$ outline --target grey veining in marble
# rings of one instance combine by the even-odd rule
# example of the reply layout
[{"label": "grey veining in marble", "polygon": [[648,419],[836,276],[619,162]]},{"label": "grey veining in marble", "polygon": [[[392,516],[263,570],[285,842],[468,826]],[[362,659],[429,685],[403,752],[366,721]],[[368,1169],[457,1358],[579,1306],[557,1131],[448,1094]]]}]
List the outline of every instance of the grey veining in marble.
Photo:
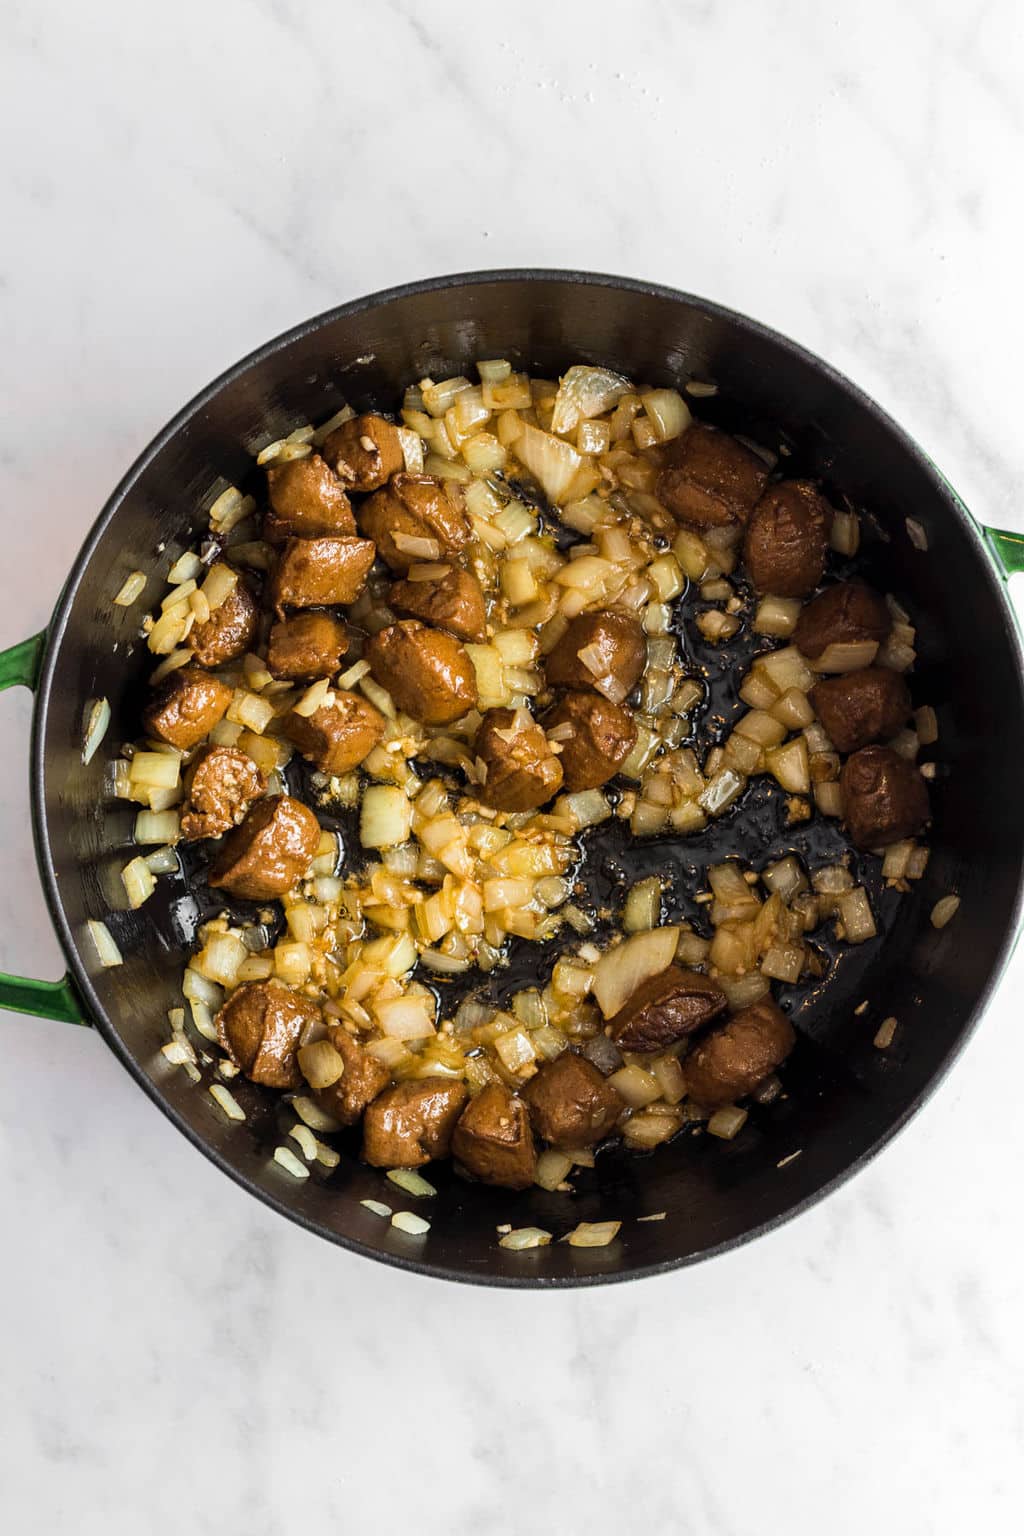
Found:
[{"label": "grey veining in marble", "polygon": [[[0,268],[4,586],[0,645],[41,627],[92,517],[125,467],[185,397],[262,339],[344,298],[430,273],[518,263],[619,270],[711,295],[787,331],[858,380],[915,434],[987,521],[1021,527],[1019,398],[1023,17],[1014,0],[739,4],[702,0],[474,8],[447,0],[366,5],[288,0],[184,0],[172,7],[15,1],[0,12],[3,227]],[[1017,1531],[1024,1492],[1024,1323],[1020,1200],[1024,1123],[1008,1096],[1024,1075],[1020,958],[970,1051],[924,1113],[875,1166],[813,1213],[750,1248],[674,1278],[592,1293],[537,1296],[445,1289],[335,1252],[256,1205],[191,1150],[87,1031],[3,1016],[0,1527],[19,1536],[395,1531],[511,1536],[524,1532],[810,1533]],[[27,700],[2,699],[8,755],[0,771],[2,959],[46,975],[60,964],[36,885],[26,823]]]}]

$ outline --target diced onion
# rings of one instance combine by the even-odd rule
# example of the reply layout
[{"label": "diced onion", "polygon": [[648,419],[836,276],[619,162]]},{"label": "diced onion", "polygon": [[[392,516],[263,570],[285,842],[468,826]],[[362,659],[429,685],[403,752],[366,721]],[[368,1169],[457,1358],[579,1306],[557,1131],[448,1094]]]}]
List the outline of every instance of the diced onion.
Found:
[{"label": "diced onion", "polygon": [[413,1169],[398,1168],[387,1171],[387,1178],[394,1184],[411,1196],[426,1198],[436,1196],[437,1189]]},{"label": "diced onion", "polygon": [[244,1122],[246,1118],[245,1112],[231,1093],[223,1084],[214,1083],[210,1085],[208,1091],[210,1095],[229,1119],[235,1122]]},{"label": "diced onion", "polygon": [[961,897],[951,894],[940,899],[933,908],[931,914],[931,924],[937,929],[942,929],[950,922],[960,906]]},{"label": "diced onion", "polygon": [[143,857],[139,857],[126,864],[120,873],[130,909],[137,909],[151,896],[156,886],[156,879]]},{"label": "diced onion", "polygon": [[119,590],[112,600],[115,605],[125,607],[131,606],[144,591],[147,580],[145,573],[137,569],[128,576]]},{"label": "diced onion", "polygon": [[90,703],[85,727],[82,754],[82,761],[85,766],[90,763],[103,740],[110,723],[111,710],[108,698],[102,697]]},{"label": "diced onion", "polygon": [[607,1246],[616,1238],[621,1227],[621,1221],[581,1222],[567,1235],[565,1240],[570,1246],[587,1248]]},{"label": "diced onion", "polygon": [[123,957],[106,924],[99,920],[87,920],[86,928],[94,945],[99,963],[103,968],[112,968],[123,964]]},{"label": "diced onion", "polygon": [[273,1160],[277,1163],[296,1179],[305,1179],[309,1177],[308,1167],[288,1148],[282,1145],[274,1149]]},{"label": "diced onion", "polygon": [[499,1239],[499,1246],[505,1249],[513,1251],[523,1251],[549,1245],[552,1239],[552,1234],[546,1230],[535,1227],[525,1227],[505,1232]]},{"label": "diced onion", "polygon": [[391,1225],[397,1229],[411,1236],[423,1236],[430,1230],[430,1222],[416,1213],[407,1211],[398,1211],[391,1217]]},{"label": "diced onion", "polygon": [[734,1106],[727,1106],[716,1111],[709,1119],[707,1129],[710,1134],[720,1139],[731,1140],[740,1132],[748,1117],[748,1111]]}]

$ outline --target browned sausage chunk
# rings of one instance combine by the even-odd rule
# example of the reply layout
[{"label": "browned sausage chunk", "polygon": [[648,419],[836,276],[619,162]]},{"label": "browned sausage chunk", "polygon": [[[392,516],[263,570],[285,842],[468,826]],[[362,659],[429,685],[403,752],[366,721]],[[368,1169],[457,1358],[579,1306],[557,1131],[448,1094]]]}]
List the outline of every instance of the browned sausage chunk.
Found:
[{"label": "browned sausage chunk", "polygon": [[486,612],[483,592],[477,577],[470,571],[450,567],[444,576],[428,581],[402,580],[393,584],[388,595],[388,605],[401,616],[413,618],[448,631],[460,639],[480,642],[486,638]]},{"label": "browned sausage chunk", "polygon": [[452,1156],[471,1174],[485,1183],[512,1189],[525,1189],[534,1182],[537,1157],[527,1106],[521,1098],[514,1096],[502,1083],[490,1082],[468,1104],[457,1124],[452,1139]]},{"label": "browned sausage chunk", "polygon": [[448,1154],[456,1122],[466,1103],[468,1092],[464,1082],[443,1077],[429,1077],[401,1083],[381,1093],[367,1108],[363,1122],[363,1158],[373,1166],[389,1168],[413,1168]]},{"label": "browned sausage chunk", "polygon": [[291,537],[314,538],[355,534],[355,522],[347,494],[340,480],[318,454],[313,453],[304,458],[290,461],[278,467],[271,467],[267,474],[270,510],[264,518],[263,536],[269,543],[281,543]]},{"label": "browned sausage chunk", "polygon": [[874,742],[891,738],[904,726],[911,709],[911,695],[902,675],[884,668],[871,667],[823,679],[811,689],[809,697],[823,727],[838,752],[851,753]]},{"label": "browned sausage chunk", "polygon": [[750,580],[758,591],[786,598],[802,597],[810,594],[822,580],[833,510],[813,485],[807,481],[793,480],[771,486],[765,491],[751,514],[745,530],[743,557]]},{"label": "browned sausage chunk", "polygon": [[708,976],[672,964],[664,971],[648,979],[610,1021],[609,1034],[622,1050],[648,1052],[660,1050],[708,1023],[725,1009],[727,1000],[722,988]]},{"label": "browned sausage chunk", "polygon": [[330,614],[314,611],[294,615],[274,624],[270,630],[267,652],[267,668],[275,678],[285,680],[309,680],[332,676],[339,668],[350,644],[350,636],[346,623]]},{"label": "browned sausage chunk", "polygon": [[344,485],[359,492],[370,492],[382,486],[404,467],[404,456],[396,427],[379,415],[369,413],[354,417],[331,432],[323,444],[323,455]]},{"label": "browned sausage chunk", "polygon": [[257,630],[259,615],[258,605],[247,584],[240,577],[226,598],[213,610],[205,623],[195,625],[188,639],[196,662],[205,667],[213,668],[243,656],[250,650]]},{"label": "browned sausage chunk", "polygon": [[477,704],[477,690],[475,672],[469,656],[460,642],[446,632],[431,629],[415,621],[401,621],[372,636],[365,649],[365,660],[369,662],[374,679],[389,692],[400,710],[427,725],[443,725],[458,719]]},{"label": "browned sausage chunk", "polygon": [[794,642],[800,651],[811,660],[819,660],[831,644],[850,644],[884,640],[891,630],[891,615],[883,597],[862,582],[850,581],[829,587],[802,610],[793,635]]},{"label": "browned sausage chunk", "polygon": [[563,773],[559,759],[552,751],[544,731],[529,715],[528,711],[496,707],[485,714],[476,736],[475,755],[485,767],[485,777],[478,796],[486,804],[503,811],[522,811],[538,807],[553,796],[562,785]]},{"label": "browned sausage chunk", "polygon": [[390,1070],[369,1052],[355,1042],[345,1029],[339,1026],[328,1027],[327,1037],[344,1060],[344,1072],[336,1083],[312,1092],[314,1099],[321,1108],[343,1125],[355,1125],[369,1104],[381,1094],[390,1081]]},{"label": "browned sausage chunk", "polygon": [[371,541],[350,537],[329,538],[288,539],[282,550],[271,583],[271,599],[278,617],[283,618],[286,607],[307,608],[353,603],[362,591],[375,557],[375,547]]},{"label": "browned sausage chunk", "polygon": [[403,474],[394,475],[388,486],[368,498],[359,509],[358,523],[367,538],[374,540],[381,558],[395,571],[405,573],[415,564],[443,560],[459,554],[469,542],[470,528],[461,507],[461,494],[454,485],[431,476]]},{"label": "browned sausage chunk", "polygon": [[380,740],[386,725],[384,717],[362,696],[341,689],[328,696],[328,702],[309,716],[303,716],[292,711],[283,719],[282,730],[304,757],[327,775],[340,775],[357,766]]},{"label": "browned sausage chunk", "polygon": [[201,750],[188,768],[185,779],[187,800],[181,819],[182,834],[188,841],[219,836],[241,822],[252,803],[265,789],[265,778],[255,763],[245,752],[222,746],[210,746]]},{"label": "browned sausage chunk", "polygon": [[684,1061],[683,1068],[689,1094],[698,1103],[709,1108],[731,1103],[749,1093],[787,1057],[795,1044],[796,1037],[791,1023],[773,1001],[766,998],[739,1011],[727,1022],[709,1033]]},{"label": "browned sausage chunk", "polygon": [[215,1022],[220,1045],[247,1077],[260,1084],[279,1089],[297,1089],[302,1081],[296,1059],[297,1049],[322,1026],[322,1015],[317,1004],[275,979],[244,984],[236,990],[218,1012]]},{"label": "browned sausage chunk", "polygon": [[307,807],[292,797],[283,795],[258,800],[241,824],[227,835],[215,858],[208,878],[211,887],[223,889],[234,896],[250,900],[264,900],[283,895],[305,874],[316,853],[320,835],[318,820]]},{"label": "browned sausage chunk", "polygon": [[186,751],[197,745],[224,716],[233,696],[233,690],[217,678],[195,666],[187,665],[170,674],[160,685],[141,715],[146,735]]},{"label": "browned sausage chunk", "polygon": [[632,716],[621,707],[592,693],[568,693],[545,715],[543,723],[550,740],[561,745],[560,761],[566,789],[572,792],[601,786],[614,776],[636,742],[637,728]]},{"label": "browned sausage chunk", "polygon": [[579,614],[570,624],[561,641],[545,662],[546,679],[550,686],[595,691],[616,704],[621,704],[638,682],[646,665],[647,649],[643,630],[636,618],[609,611]]},{"label": "browned sausage chunk", "polygon": [[929,799],[925,782],[914,764],[888,747],[868,746],[848,757],[840,777],[846,825],[852,840],[861,849],[872,849],[915,836],[922,830],[930,815]]},{"label": "browned sausage chunk", "polygon": [[657,483],[657,495],[667,509],[679,520],[699,527],[722,526],[744,521],[762,493],[768,478],[768,468],[756,454],[725,433],[696,422],[675,441],[671,450],[669,466],[662,471]]},{"label": "browned sausage chunk", "polygon": [[611,1132],[624,1107],[624,1101],[599,1070],[584,1057],[568,1051],[544,1065],[525,1087],[523,1095],[528,1105],[534,1129],[540,1137],[556,1148],[584,1148],[595,1144]]}]

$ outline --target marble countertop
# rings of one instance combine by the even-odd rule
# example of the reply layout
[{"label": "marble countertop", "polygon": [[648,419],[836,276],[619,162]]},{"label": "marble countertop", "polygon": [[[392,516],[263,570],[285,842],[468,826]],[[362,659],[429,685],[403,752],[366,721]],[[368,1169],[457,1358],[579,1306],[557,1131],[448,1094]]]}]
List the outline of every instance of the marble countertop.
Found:
[{"label": "marble countertop", "polygon": [[[43,1],[5,6],[0,24],[4,236],[0,265],[4,569],[0,645],[41,628],[88,525],[126,465],[186,397],[259,341],[334,303],[392,283],[446,271],[521,264],[620,270],[705,294],[778,326],[850,374],[913,432],[985,521],[1020,528],[1019,314],[1022,15],[1014,2],[739,6],[714,1],[546,6],[527,0],[499,15],[458,4],[182,3],[158,11],[117,0],[89,8]],[[685,1273],[636,1285],[547,1296],[446,1288],[332,1250],[249,1199],[192,1151],[91,1033],[5,1015],[0,1212],[6,1255],[0,1276],[0,1526],[21,1536],[395,1530],[411,1516],[419,1533],[751,1532],[1018,1530],[1024,1487],[1024,1252],[1016,1182],[1024,1165],[1024,1118],[1005,1103],[1024,1070],[1020,957],[957,1070],[883,1158],[820,1207],[753,1246]],[[0,769],[2,963],[53,976],[61,967],[37,885],[27,824],[27,698],[8,693],[2,704],[10,752]]]}]

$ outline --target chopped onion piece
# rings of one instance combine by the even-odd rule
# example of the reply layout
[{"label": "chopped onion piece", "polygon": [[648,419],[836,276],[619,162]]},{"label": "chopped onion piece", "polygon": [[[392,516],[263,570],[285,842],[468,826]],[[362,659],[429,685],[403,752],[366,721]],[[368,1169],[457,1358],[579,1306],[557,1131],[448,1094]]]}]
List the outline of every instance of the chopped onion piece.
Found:
[{"label": "chopped onion piece", "polygon": [[431,1225],[429,1221],[413,1212],[405,1211],[398,1211],[391,1217],[391,1225],[401,1231],[412,1236],[421,1236],[429,1232]]},{"label": "chopped onion piece", "polygon": [[636,934],[607,950],[599,960],[593,974],[593,994],[605,1019],[614,1015],[645,981],[665,970],[674,958],[679,938],[678,928],[663,927]]},{"label": "chopped onion piece", "polygon": [[871,665],[878,651],[878,642],[868,640],[859,642],[833,642],[827,646],[821,656],[812,663],[817,672],[841,674],[860,670]]},{"label": "chopped onion piece", "polygon": [[933,908],[931,914],[931,922],[933,927],[940,930],[946,926],[953,917],[960,906],[961,897],[951,894],[940,899]]},{"label": "chopped onion piece", "polygon": [[297,1179],[305,1179],[309,1177],[309,1171],[306,1165],[288,1148],[282,1145],[276,1148],[273,1155],[273,1160]]},{"label": "chopped onion piece", "polygon": [[591,1222],[580,1222],[575,1229],[566,1235],[565,1241],[571,1246],[589,1248],[607,1246],[615,1239],[621,1227],[621,1221]]},{"label": "chopped onion piece", "polygon": [[88,711],[84,735],[82,754],[82,761],[85,766],[89,764],[103,740],[110,723],[111,709],[107,697],[101,697],[87,706]]},{"label": "chopped onion piece", "polygon": [[551,432],[558,434],[571,432],[581,420],[599,416],[613,407],[631,388],[629,380],[609,370],[585,365],[575,365],[568,370],[559,383],[551,420]]},{"label": "chopped onion piece", "polygon": [[100,965],[105,968],[112,968],[123,964],[123,957],[106,924],[99,920],[87,920],[86,928],[94,945]]},{"label": "chopped onion piece", "polygon": [[437,1189],[413,1169],[400,1168],[387,1171],[387,1178],[393,1183],[411,1196],[427,1198],[437,1195]]},{"label": "chopped onion piece", "polygon": [[740,1132],[748,1117],[748,1111],[734,1106],[727,1106],[716,1111],[709,1119],[707,1129],[710,1134],[724,1140],[731,1140]]},{"label": "chopped onion piece", "polygon": [[320,1108],[312,1099],[304,1096],[298,1096],[292,1100],[292,1107],[303,1121],[307,1125],[313,1130],[322,1133],[329,1133],[338,1131],[341,1127],[339,1122]]},{"label": "chopped onion piece", "polygon": [[231,1093],[223,1084],[213,1083],[208,1090],[210,1095],[229,1119],[236,1122],[243,1122],[246,1118],[245,1112]]},{"label": "chopped onion piece", "polygon": [[513,1251],[522,1251],[549,1245],[552,1239],[552,1233],[534,1226],[506,1231],[499,1239],[499,1246],[505,1249]]},{"label": "chopped onion piece", "polygon": [[892,1045],[898,1025],[897,1017],[891,1016],[883,1021],[874,1037],[873,1044],[878,1050],[886,1050]]},{"label": "chopped onion piece", "polygon": [[921,551],[927,551],[929,547],[928,537],[925,529],[921,523],[915,519],[908,516],[905,520],[905,526],[910,541],[915,548]]},{"label": "chopped onion piece", "polygon": [[392,1208],[382,1202],[371,1199],[364,1199],[359,1202],[361,1206],[369,1210],[374,1214],[382,1218],[389,1218],[392,1214]]},{"label": "chopped onion piece", "polygon": [[524,422],[522,430],[514,445],[515,456],[523,466],[539,483],[549,501],[556,505],[565,500],[579,470],[585,461],[573,446],[560,438]]},{"label": "chopped onion piece", "polygon": [[137,909],[151,896],[156,886],[156,879],[143,857],[137,857],[124,866],[121,872],[121,877],[130,909]]},{"label": "chopped onion piece", "polygon": [[146,585],[147,578],[144,572],[136,570],[128,576],[119,590],[112,600],[115,605],[125,607],[131,606],[142,593]]}]

